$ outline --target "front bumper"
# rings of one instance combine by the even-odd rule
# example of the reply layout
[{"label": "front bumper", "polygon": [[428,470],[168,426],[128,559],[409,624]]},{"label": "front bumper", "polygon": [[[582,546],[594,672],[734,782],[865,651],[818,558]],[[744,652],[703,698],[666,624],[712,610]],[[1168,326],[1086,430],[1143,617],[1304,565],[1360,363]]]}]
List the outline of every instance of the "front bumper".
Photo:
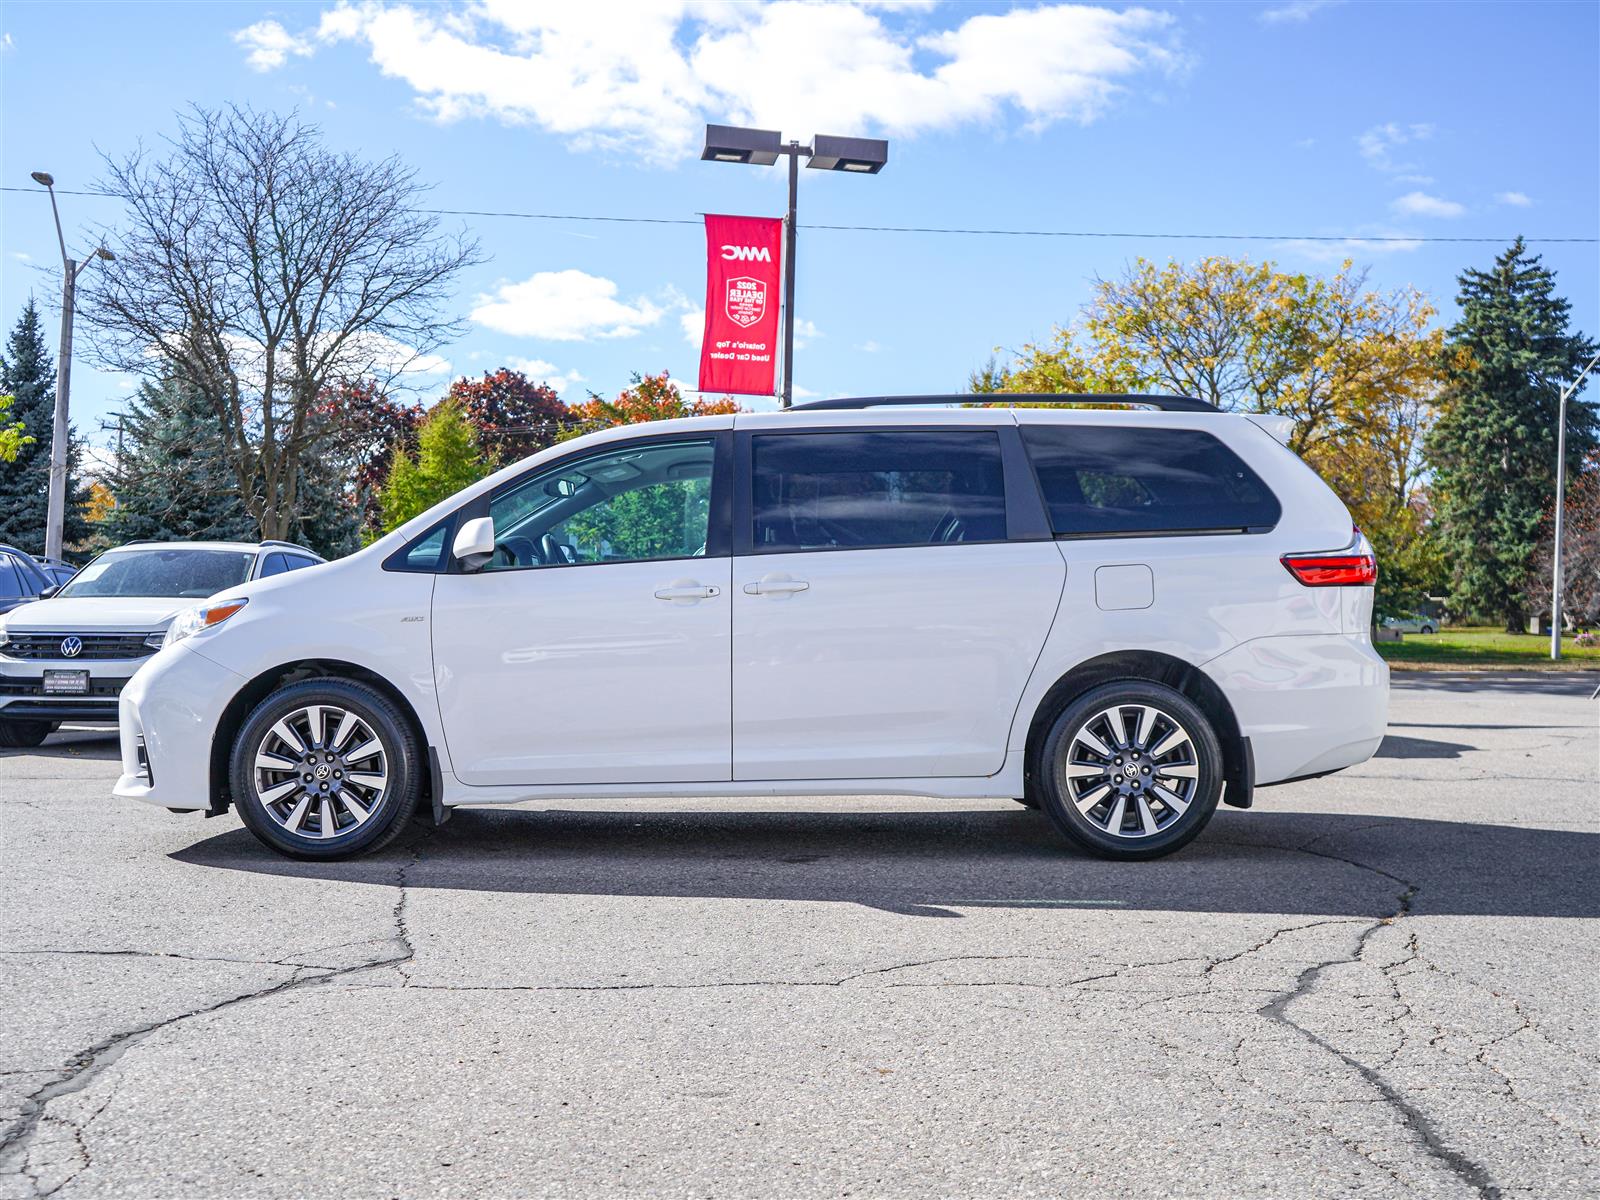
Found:
[{"label": "front bumper", "polygon": [[113,789],[113,795],[176,810],[204,810],[212,807],[211,750],[217,722],[229,701],[245,682],[242,677],[199,654],[185,642],[164,649],[142,667],[122,690],[119,705],[122,772]]}]

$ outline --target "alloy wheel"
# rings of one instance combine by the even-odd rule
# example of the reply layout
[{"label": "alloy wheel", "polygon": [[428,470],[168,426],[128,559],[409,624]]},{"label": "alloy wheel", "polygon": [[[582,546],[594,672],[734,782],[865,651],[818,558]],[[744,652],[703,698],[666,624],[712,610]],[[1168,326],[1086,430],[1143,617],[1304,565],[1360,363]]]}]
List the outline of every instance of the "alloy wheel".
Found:
[{"label": "alloy wheel", "polygon": [[353,832],[367,822],[385,802],[389,780],[388,755],[370,723],[351,710],[333,705],[311,704],[294,710],[272,724],[256,745],[252,774],[257,801],[278,826],[297,837],[326,840]]},{"label": "alloy wheel", "polygon": [[1072,736],[1061,771],[1064,797],[1086,820],[1103,832],[1122,839],[1137,840],[1165,832],[1181,820],[1198,793],[1200,767],[1192,737],[1177,719],[1160,708],[1145,703],[1108,707],[1087,719]]}]

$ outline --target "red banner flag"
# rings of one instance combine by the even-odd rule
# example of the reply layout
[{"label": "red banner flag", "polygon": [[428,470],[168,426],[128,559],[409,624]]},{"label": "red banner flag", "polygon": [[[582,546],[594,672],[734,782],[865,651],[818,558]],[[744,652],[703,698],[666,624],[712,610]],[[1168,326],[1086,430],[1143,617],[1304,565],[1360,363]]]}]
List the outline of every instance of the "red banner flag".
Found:
[{"label": "red banner flag", "polygon": [[781,243],[782,219],[706,214],[705,223],[707,238],[707,288],[699,380],[700,391],[773,396],[779,333]]}]

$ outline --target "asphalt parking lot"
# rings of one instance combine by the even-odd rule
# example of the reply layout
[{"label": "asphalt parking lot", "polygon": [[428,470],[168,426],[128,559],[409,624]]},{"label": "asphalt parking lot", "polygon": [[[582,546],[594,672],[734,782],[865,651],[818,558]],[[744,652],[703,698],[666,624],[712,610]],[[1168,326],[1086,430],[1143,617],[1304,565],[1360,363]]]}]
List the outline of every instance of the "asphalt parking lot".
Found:
[{"label": "asphalt parking lot", "polygon": [[1390,737],[1376,760],[1332,778],[1262,792],[1252,812],[1223,809],[1199,843],[1161,863],[1107,865],[1066,849],[1040,816],[1012,804],[871,797],[783,802],[573,802],[553,810],[464,810],[367,861],[323,866],[290,863],[261,849],[232,816],[208,821],[113,802],[115,742],[105,734],[63,730],[40,750],[0,757],[3,880],[0,1196],[868,1196],[949,1195],[1579,1196],[1600,1191],[1600,837],[1595,676],[1395,676]]}]

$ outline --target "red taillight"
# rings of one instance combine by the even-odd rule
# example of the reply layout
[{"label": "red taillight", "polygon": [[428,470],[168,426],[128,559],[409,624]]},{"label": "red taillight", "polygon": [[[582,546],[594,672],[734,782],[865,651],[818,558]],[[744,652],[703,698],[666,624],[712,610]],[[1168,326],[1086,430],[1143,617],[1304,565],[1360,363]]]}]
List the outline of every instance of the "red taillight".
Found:
[{"label": "red taillight", "polygon": [[1375,558],[1370,554],[1318,555],[1283,555],[1281,560],[1286,569],[1304,586],[1343,586],[1375,584],[1377,574]]}]

